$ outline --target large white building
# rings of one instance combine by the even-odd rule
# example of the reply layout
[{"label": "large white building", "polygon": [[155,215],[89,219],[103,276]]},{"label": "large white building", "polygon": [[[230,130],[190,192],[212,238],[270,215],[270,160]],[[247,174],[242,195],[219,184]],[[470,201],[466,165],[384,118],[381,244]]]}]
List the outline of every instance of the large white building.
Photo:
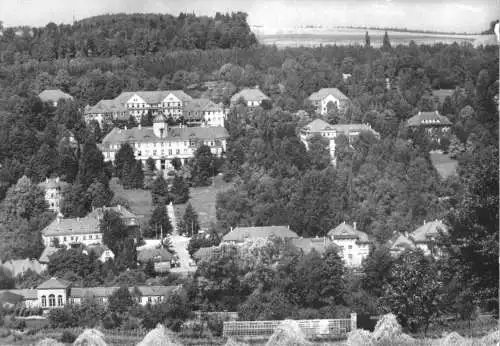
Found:
[{"label": "large white building", "polygon": [[367,234],[356,229],[356,222],[352,226],[344,222],[328,232],[328,235],[334,244],[341,248],[341,255],[347,267],[360,267],[364,259],[369,255],[371,242]]},{"label": "large white building", "polygon": [[336,163],[335,152],[336,143],[335,140],[341,134],[346,136],[350,141],[357,137],[361,132],[365,131],[370,132],[379,138],[379,133],[372,129],[370,125],[366,124],[341,124],[331,125],[321,119],[316,119],[304,127],[300,131],[300,138],[308,150],[308,140],[315,135],[319,135],[326,138],[329,142],[330,155],[334,164]]},{"label": "large white building", "polygon": [[229,136],[227,130],[223,127],[188,127],[184,126],[176,127],[172,127],[168,126],[165,116],[160,114],[155,117],[153,127],[143,127],[139,126],[131,129],[122,129],[114,128],[102,141],[101,149],[103,153],[105,161],[110,161],[114,162],[115,156],[122,144],[128,143],[133,148],[136,159],[142,161],[144,165],[148,158],[154,158],[157,170],[168,170],[173,168],[172,161],[175,158],[179,158],[183,164],[189,159],[193,157],[195,152],[199,146],[206,145],[210,147],[212,154],[221,156],[226,150],[226,140]]},{"label": "large white building", "polygon": [[318,114],[325,115],[327,114],[329,109],[334,106],[338,109],[341,110],[345,108],[349,101],[349,98],[338,89],[336,88],[323,88],[316,92],[315,92],[308,97],[308,100],[316,107],[316,111]]},{"label": "large white building", "polygon": [[144,91],[124,92],[112,100],[101,100],[96,105],[86,107],[84,119],[87,123],[95,119],[101,126],[104,122],[109,123],[113,120],[127,120],[131,115],[139,124],[143,116],[161,114],[176,120],[183,116],[191,120],[202,123],[207,126],[223,126],[225,117],[224,107],[220,104],[215,104],[211,101],[207,99],[194,99],[190,96],[181,90],[167,90],[163,91]]}]

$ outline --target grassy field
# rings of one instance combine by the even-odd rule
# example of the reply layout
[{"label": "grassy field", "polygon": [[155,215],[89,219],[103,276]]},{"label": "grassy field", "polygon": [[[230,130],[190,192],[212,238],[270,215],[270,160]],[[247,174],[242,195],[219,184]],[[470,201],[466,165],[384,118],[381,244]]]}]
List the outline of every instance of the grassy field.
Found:
[{"label": "grassy field", "polygon": [[[230,187],[231,184],[224,182],[221,176],[215,176],[212,186],[191,188],[190,191],[190,201],[198,215],[201,228],[208,228],[211,222],[216,222],[216,196],[218,192],[223,191]],[[184,213],[186,205],[176,205],[175,210],[177,218],[181,218]]]},{"label": "grassy field", "polygon": [[[190,188],[190,202],[193,206],[198,214],[201,227],[205,228],[209,226],[211,222],[216,222],[216,214],[215,210],[216,196],[218,192],[227,189],[230,185],[222,180],[221,176],[216,176],[211,186]],[[151,216],[153,208],[152,207],[151,192],[148,190],[142,190],[138,189],[126,190],[119,184],[117,179],[113,179],[110,183],[111,188],[116,196],[123,198],[129,201],[130,209],[135,213],[142,216],[147,220]],[[187,205],[183,204],[174,206],[177,219],[181,218]]]},{"label": "grassy field", "polygon": [[457,164],[458,166],[458,161],[450,158],[448,154],[445,154],[437,152],[433,152],[429,155],[431,155],[431,160],[439,174],[444,178],[445,178],[451,175],[456,174]]},{"label": "grassy field", "polygon": [[152,213],[152,207],[151,192],[148,190],[135,189],[127,190],[123,189],[122,185],[119,184],[117,178],[113,178],[110,183],[111,188],[115,194],[115,196],[123,198],[128,200],[132,212],[138,215],[143,215],[146,219],[150,217]]}]

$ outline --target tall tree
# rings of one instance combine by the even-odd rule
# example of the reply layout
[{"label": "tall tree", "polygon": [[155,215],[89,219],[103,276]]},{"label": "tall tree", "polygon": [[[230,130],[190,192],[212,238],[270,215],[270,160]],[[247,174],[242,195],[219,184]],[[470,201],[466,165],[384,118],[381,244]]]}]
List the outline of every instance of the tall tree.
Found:
[{"label": "tall tree", "polygon": [[152,201],[153,205],[158,206],[163,206],[169,203],[170,199],[167,182],[166,182],[164,178],[160,174],[154,181],[151,189]]},{"label": "tall tree", "polygon": [[105,173],[104,168],[104,160],[102,152],[97,148],[96,143],[88,142],[84,144],[82,153],[79,164],[79,169],[77,177],[77,182],[81,184],[87,188],[91,184],[96,180],[101,182],[106,185],[108,184],[108,179]]},{"label": "tall tree", "polygon": [[368,31],[366,31],[365,36],[365,48],[367,48],[371,46],[371,42],[370,37],[368,33]]},{"label": "tall tree", "polygon": [[203,145],[196,150],[193,160],[191,164],[192,170],[191,169],[192,181],[194,186],[206,186],[211,184],[210,177],[214,176],[217,172],[215,170],[215,157],[211,152],[210,147]]},{"label": "tall tree", "polygon": [[179,230],[186,233],[191,235],[192,236],[197,234],[200,229],[199,221],[198,220],[198,216],[196,212],[192,206],[191,203],[188,203],[185,210],[184,214],[179,226]]},{"label": "tall tree", "polygon": [[150,237],[154,237],[161,234],[162,231],[164,236],[165,236],[173,232],[173,228],[171,223],[165,206],[157,206],[153,211],[153,213],[148,223],[147,233],[143,236]]},{"label": "tall tree", "polygon": [[391,45],[388,33],[389,32],[385,31],[383,39],[382,49],[384,50],[388,50],[391,49]]},{"label": "tall tree", "polygon": [[135,162],[135,156],[132,147],[128,143],[122,144],[120,148],[116,154],[114,164],[115,162],[115,170],[116,176],[121,180],[128,177],[124,176],[130,174],[130,170],[131,170]]}]

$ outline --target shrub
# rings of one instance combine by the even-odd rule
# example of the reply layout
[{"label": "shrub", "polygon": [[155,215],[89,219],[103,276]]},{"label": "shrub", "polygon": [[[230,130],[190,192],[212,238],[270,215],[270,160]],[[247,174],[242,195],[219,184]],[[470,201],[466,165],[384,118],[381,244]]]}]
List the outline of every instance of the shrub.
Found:
[{"label": "shrub", "polygon": [[72,333],[68,331],[64,331],[61,336],[60,338],[60,342],[67,343],[72,343],[76,340],[76,336]]},{"label": "shrub", "polygon": [[207,323],[207,327],[211,334],[217,337],[218,337],[222,336],[223,330],[223,322],[229,319],[225,319],[218,316],[208,316],[206,321]]},{"label": "shrub", "polygon": [[15,318],[11,318],[6,325],[7,328],[19,330],[24,330],[26,327],[26,323],[24,320],[20,320]]}]

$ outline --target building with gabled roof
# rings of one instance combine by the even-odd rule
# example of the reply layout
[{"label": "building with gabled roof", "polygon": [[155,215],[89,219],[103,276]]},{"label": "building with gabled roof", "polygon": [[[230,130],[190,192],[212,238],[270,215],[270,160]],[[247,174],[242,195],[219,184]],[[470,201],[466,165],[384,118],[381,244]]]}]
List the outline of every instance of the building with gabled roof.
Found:
[{"label": "building with gabled roof", "polygon": [[56,213],[60,213],[60,204],[62,196],[62,193],[65,187],[69,186],[69,184],[63,181],[58,177],[54,178],[46,178],[46,180],[38,184],[42,189],[45,193],[45,199],[49,207],[48,209]]},{"label": "building with gabled roof", "polygon": [[65,218],[57,217],[55,220],[42,230],[42,238],[45,246],[52,246],[56,241],[61,245],[70,246],[78,244],[90,245],[97,244],[102,244],[102,234],[99,225],[105,211],[110,210],[119,214],[126,226],[136,226],[138,217],[122,206],[119,205],[114,207],[109,207],[97,208],[84,217],[80,218]]},{"label": "building with gabled roof", "polygon": [[335,139],[340,135],[345,135],[351,143],[361,132],[367,132],[371,133],[378,138],[380,137],[379,133],[371,128],[370,124],[338,124],[332,125],[321,119],[315,119],[301,129],[299,135],[301,140],[308,150],[308,142],[311,137],[317,135],[326,138],[329,142],[329,149],[333,164],[336,163],[335,151],[336,145]]},{"label": "building with gabled roof", "polygon": [[438,238],[443,234],[444,235],[448,234],[449,230],[448,226],[442,221],[437,219],[429,222],[424,221],[424,224],[409,234],[409,238],[412,240],[416,247],[420,249],[427,255],[431,255],[437,257],[441,256],[442,252],[437,243]]},{"label": "building with gabled roof", "polygon": [[93,120],[98,122],[101,127],[102,127],[104,123],[110,124],[114,120],[128,120],[129,117],[128,110],[125,105],[118,102],[114,99],[109,100],[103,99],[93,106],[86,107],[84,114],[84,119],[87,124]]},{"label": "building with gabled roof", "polygon": [[391,255],[395,257],[399,256],[401,253],[409,249],[415,249],[415,245],[411,239],[410,240],[407,234],[397,233],[387,242],[387,246],[389,249]]},{"label": "building with gabled roof", "polygon": [[114,128],[102,141],[101,150],[103,153],[105,161],[110,161],[114,162],[115,156],[122,144],[129,143],[134,151],[136,160],[142,160],[144,167],[147,159],[151,158],[155,161],[156,167],[160,171],[173,169],[172,160],[178,157],[184,164],[189,159],[193,158],[195,153],[199,146],[204,145],[208,146],[214,155],[221,156],[226,150],[226,141],[229,136],[227,130],[223,127],[188,127],[184,126],[174,127],[168,126],[167,120],[163,114],[157,114],[154,119],[154,123],[152,127],[144,127],[140,126],[129,129],[124,129]]},{"label": "building with gabled roof", "polygon": [[194,124],[202,126],[224,126],[225,114],[224,108],[222,104],[216,104],[210,100],[201,98],[202,99],[193,99],[185,103],[183,110],[183,115],[184,119],[190,124]]},{"label": "building with gabled roof", "polygon": [[46,89],[41,92],[38,96],[41,100],[43,102],[47,102],[51,103],[54,107],[57,107],[59,100],[63,99],[66,100],[73,100],[72,96],[64,92],[59,89]]},{"label": "building with gabled roof", "polygon": [[329,109],[334,106],[340,110],[344,109],[349,102],[349,98],[338,89],[336,88],[323,88],[318,91],[311,94],[307,99],[316,107],[316,111],[318,114],[325,115],[327,114]]},{"label": "building with gabled roof", "polygon": [[268,238],[272,236],[284,239],[284,240],[289,239],[298,238],[299,236],[294,232],[289,229],[289,226],[261,226],[259,227],[237,227],[233,229],[222,238],[222,242],[227,243],[242,243],[248,239],[264,238]]},{"label": "building with gabled roof", "polygon": [[214,251],[214,250],[218,248],[217,246],[212,246],[210,247],[202,247],[197,250],[192,256],[195,262],[198,263],[203,261],[207,261],[210,257]]},{"label": "building with gabled roof", "polygon": [[418,112],[418,114],[408,119],[407,124],[408,128],[409,127],[437,128],[436,127],[440,128],[447,129],[452,125],[448,118],[442,115],[437,111],[431,112]]},{"label": "building with gabled roof", "polygon": [[270,100],[270,98],[263,93],[258,87],[254,88],[245,88],[241,90],[235,94],[231,97],[230,101],[233,106],[237,104],[241,98],[249,108],[253,108],[261,105],[263,100]]},{"label": "building with gabled roof", "polygon": [[344,222],[328,232],[327,234],[331,241],[341,248],[341,256],[348,267],[360,267],[363,261],[369,254],[371,241],[366,233],[357,230],[355,221],[352,226],[348,224]]}]

